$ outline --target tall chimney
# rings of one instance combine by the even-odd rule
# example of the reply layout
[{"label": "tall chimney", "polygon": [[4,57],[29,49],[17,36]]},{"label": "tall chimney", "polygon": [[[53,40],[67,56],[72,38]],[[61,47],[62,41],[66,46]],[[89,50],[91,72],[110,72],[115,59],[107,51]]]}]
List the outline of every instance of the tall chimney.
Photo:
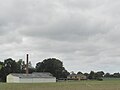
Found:
[{"label": "tall chimney", "polygon": [[28,53],[26,56],[26,74],[29,74],[28,67],[29,55]]}]

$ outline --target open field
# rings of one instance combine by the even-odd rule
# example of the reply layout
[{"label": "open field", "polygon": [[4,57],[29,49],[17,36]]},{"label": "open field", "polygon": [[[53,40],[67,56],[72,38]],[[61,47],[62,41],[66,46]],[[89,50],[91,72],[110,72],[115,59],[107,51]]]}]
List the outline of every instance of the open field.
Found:
[{"label": "open field", "polygon": [[63,82],[51,83],[31,84],[14,84],[0,83],[0,90],[120,90],[120,80],[115,79],[111,80],[107,80],[109,79],[102,81],[79,81],[73,82],[75,81],[67,82]]}]

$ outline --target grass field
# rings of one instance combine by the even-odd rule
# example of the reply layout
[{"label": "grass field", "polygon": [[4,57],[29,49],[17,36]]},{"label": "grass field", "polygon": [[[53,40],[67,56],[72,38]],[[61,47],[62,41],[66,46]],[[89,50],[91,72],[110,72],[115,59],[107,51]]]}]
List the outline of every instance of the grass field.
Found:
[{"label": "grass field", "polygon": [[107,79],[108,80],[100,81],[88,81],[90,80],[86,81],[78,81],[74,82],[74,81],[69,82],[65,82],[49,83],[41,83],[37,84],[39,83],[35,84],[14,84],[0,83],[0,90],[120,90],[120,80],[115,79],[111,80]]}]

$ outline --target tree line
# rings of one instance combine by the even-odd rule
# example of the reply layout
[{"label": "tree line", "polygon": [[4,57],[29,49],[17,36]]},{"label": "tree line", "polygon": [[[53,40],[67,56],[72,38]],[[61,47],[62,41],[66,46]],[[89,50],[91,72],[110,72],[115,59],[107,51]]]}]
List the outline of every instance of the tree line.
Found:
[{"label": "tree line", "polygon": [[[69,73],[63,66],[63,61],[62,63],[59,59],[53,58],[49,58],[42,61],[43,62],[38,62],[34,68],[31,63],[31,62],[28,63],[28,67],[29,73],[38,72],[49,72],[58,79],[61,78],[66,78]],[[13,58],[9,58],[5,60],[3,61],[5,62],[0,62],[0,81],[1,81],[5,82],[6,80],[6,76],[11,73],[25,73],[26,71],[26,66],[25,62],[21,59],[16,62],[16,60],[11,59]]]},{"label": "tree line", "polygon": [[[55,77],[58,79],[64,78],[68,78],[67,77],[70,73],[67,71],[63,65],[63,62],[58,59],[54,58],[47,58],[49,59],[45,59],[41,62],[38,62],[35,67],[33,67],[31,62],[28,63],[28,65],[29,73],[38,72],[49,72]],[[24,61],[21,59],[17,61],[12,59],[13,58],[7,58],[9,59],[5,59],[2,63],[0,60],[0,81],[5,82],[6,80],[6,76],[11,73],[25,73],[26,71],[26,66],[25,61]],[[101,79],[105,77],[108,78],[120,78],[120,73],[115,73],[111,74],[109,73],[105,73],[102,71],[100,71],[96,72],[92,71],[89,73],[83,73],[79,71],[77,74],[82,74],[86,76],[88,78],[86,79],[95,80],[103,80]],[[73,71],[71,74],[75,74]]]},{"label": "tree line", "polygon": [[89,73],[83,73],[79,71],[77,74],[82,74],[88,77],[87,78],[87,79],[92,80],[103,80],[103,78],[120,78],[120,73],[119,72],[111,74],[112,73],[106,73],[102,71],[100,71],[96,72],[92,71]]}]

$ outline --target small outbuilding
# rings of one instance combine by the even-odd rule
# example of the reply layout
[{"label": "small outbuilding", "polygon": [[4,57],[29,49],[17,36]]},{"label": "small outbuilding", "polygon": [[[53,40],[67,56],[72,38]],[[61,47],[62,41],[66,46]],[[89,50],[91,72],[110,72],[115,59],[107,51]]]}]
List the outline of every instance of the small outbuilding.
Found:
[{"label": "small outbuilding", "polygon": [[24,74],[12,73],[7,76],[7,83],[45,83],[52,82],[56,82],[56,78],[54,77],[53,76],[51,73],[43,72],[39,73],[35,73],[29,74]]}]

